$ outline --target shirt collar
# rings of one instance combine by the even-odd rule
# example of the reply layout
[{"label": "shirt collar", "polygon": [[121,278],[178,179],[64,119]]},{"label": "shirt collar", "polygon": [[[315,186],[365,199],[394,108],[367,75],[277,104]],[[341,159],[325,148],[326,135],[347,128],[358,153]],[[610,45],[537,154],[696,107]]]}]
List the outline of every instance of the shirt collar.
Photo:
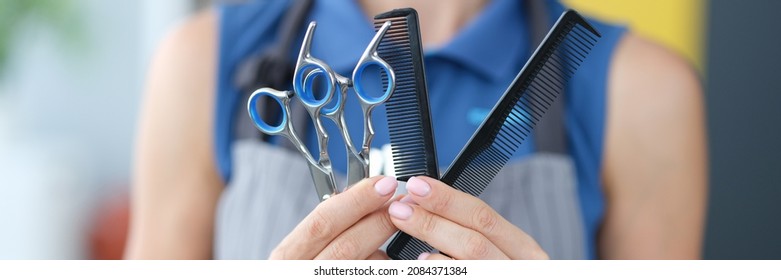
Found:
[{"label": "shirt collar", "polygon": [[[522,1],[514,0],[495,0],[490,3],[448,43],[440,47],[425,51],[426,57],[439,57],[453,61],[486,78],[493,80],[501,79],[509,72],[517,72],[518,62],[522,55],[528,52],[528,36],[522,16]],[[373,24],[354,0],[331,0],[327,1],[314,1],[310,19],[318,22],[313,39],[312,54],[325,62],[342,75],[350,75],[353,68],[374,34]]]},{"label": "shirt collar", "polygon": [[326,1],[314,1],[309,20],[315,20],[317,24],[312,43],[312,55],[322,60],[338,73],[349,76],[357,63],[360,57],[375,33],[371,19],[365,14],[354,0],[330,0]]},{"label": "shirt collar", "polygon": [[446,58],[458,63],[484,77],[495,81],[504,78],[508,72],[513,73],[517,72],[518,63],[521,57],[528,52],[528,39],[526,23],[523,19],[523,8],[522,1],[514,0],[496,0],[487,5],[481,13],[470,22],[448,43],[440,48],[427,52],[430,56]]}]

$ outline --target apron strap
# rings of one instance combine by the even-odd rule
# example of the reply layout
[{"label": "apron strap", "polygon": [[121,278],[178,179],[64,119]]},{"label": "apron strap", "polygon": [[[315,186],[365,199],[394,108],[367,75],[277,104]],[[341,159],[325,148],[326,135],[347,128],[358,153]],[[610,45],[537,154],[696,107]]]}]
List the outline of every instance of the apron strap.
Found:
[{"label": "apron strap", "polygon": [[[536,125],[534,132],[535,145],[538,152],[544,152],[558,154],[567,154],[566,134],[564,117],[565,115],[565,94],[561,94],[550,107],[547,112]],[[531,38],[532,46],[537,46],[544,38],[553,23],[549,14],[546,3],[547,0],[526,0],[525,5],[531,33]]]},{"label": "apron strap", "polygon": [[[292,3],[290,8],[284,14],[277,30],[277,37],[274,43],[259,54],[253,55],[239,65],[234,82],[241,91],[241,97],[237,107],[233,129],[235,140],[244,139],[259,139],[263,141],[269,141],[272,136],[264,134],[256,129],[243,106],[251,93],[260,88],[267,87],[283,90],[289,88],[293,76],[294,66],[288,59],[290,51],[293,47],[293,44],[311,9],[313,0],[299,0]],[[265,99],[260,99],[257,106],[263,108],[262,118],[271,123],[278,121],[281,112],[276,102],[269,102]],[[302,128],[306,126],[307,118],[293,118],[293,124],[302,139],[306,139],[307,130]],[[291,102],[291,116],[306,116],[306,111],[303,106],[297,102]],[[289,141],[281,141],[281,146],[293,150],[297,148]]]}]

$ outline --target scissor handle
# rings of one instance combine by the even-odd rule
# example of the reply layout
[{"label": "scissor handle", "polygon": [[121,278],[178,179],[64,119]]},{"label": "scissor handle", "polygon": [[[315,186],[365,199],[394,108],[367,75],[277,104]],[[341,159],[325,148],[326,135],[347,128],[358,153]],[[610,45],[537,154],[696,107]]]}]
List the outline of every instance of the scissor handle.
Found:
[{"label": "scissor handle", "polygon": [[[314,31],[316,27],[316,23],[314,21],[309,24],[297,61],[293,79],[293,88],[299,98],[306,107],[313,108],[321,108],[330,102],[334,94],[336,77],[332,69],[327,64],[311,55],[311,44]],[[327,89],[324,95],[319,100],[315,95],[312,85],[314,80],[318,76],[323,76],[326,80]]]},{"label": "scissor handle", "polygon": [[[395,81],[395,73],[392,71],[390,66],[383,60],[379,58],[372,58],[359,64],[353,75],[353,85],[357,95],[363,103],[365,103],[373,105],[383,103],[387,101],[394,89]],[[388,77],[388,85],[382,95],[377,97],[368,94],[363,87],[362,80],[362,75],[370,65],[374,65],[380,68],[380,70],[385,72]]]},{"label": "scissor handle", "polygon": [[[308,107],[316,108],[317,107],[322,107],[329,103],[334,95],[335,89],[334,82],[335,78],[330,68],[320,61],[307,61],[307,63],[303,65],[295,72],[293,82],[294,91],[298,94],[299,99]],[[313,87],[315,78],[321,76],[326,79],[327,88],[322,97],[318,99]],[[311,60],[317,60],[310,57]]]},{"label": "scissor handle", "polygon": [[[335,88],[331,101],[328,103],[332,106],[322,108],[321,114],[327,116],[336,116],[338,119],[338,115],[343,109],[344,101],[346,98],[346,87],[352,86],[352,81],[335,73],[336,82],[335,84],[339,86]],[[316,76],[321,75],[329,76],[319,69],[315,69],[306,74],[306,76],[303,80],[303,86],[305,91],[310,91],[314,92],[314,83]]]},{"label": "scissor handle", "polygon": [[[252,93],[249,98],[248,105],[248,111],[251,119],[257,128],[264,133],[271,135],[281,134],[287,129],[288,119],[289,101],[293,94],[291,91],[280,91],[270,88],[261,88]],[[282,118],[279,124],[275,126],[268,123],[263,120],[257,107],[257,102],[262,96],[267,96],[278,104],[281,108]]]},{"label": "scissor handle", "polygon": [[[377,49],[384,35],[391,26],[391,21],[386,21],[378,31],[373,38],[359,60],[356,68],[354,69],[352,78],[354,87],[357,94],[363,103],[370,105],[376,105],[384,102],[388,99],[395,88],[395,74],[390,65],[377,54]],[[384,93],[380,97],[375,97],[367,94],[362,85],[362,76],[368,67],[373,65],[379,67],[388,77],[388,84]]]}]

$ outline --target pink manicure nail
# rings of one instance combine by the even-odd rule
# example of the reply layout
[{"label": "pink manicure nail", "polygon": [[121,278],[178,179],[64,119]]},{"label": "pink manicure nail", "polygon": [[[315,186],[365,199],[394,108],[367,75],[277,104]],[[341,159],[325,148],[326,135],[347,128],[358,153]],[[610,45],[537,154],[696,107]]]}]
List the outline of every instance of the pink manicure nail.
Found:
[{"label": "pink manicure nail", "polygon": [[431,187],[423,180],[416,177],[411,177],[408,181],[406,185],[406,188],[408,192],[418,196],[425,196],[429,194],[431,190]]},{"label": "pink manicure nail", "polygon": [[377,193],[381,196],[385,196],[395,191],[396,188],[398,183],[397,182],[395,177],[387,176],[376,182],[374,186]]},{"label": "pink manicure nail", "polygon": [[417,259],[420,260],[426,260],[431,254],[428,252],[424,252],[420,254]]},{"label": "pink manicure nail", "polygon": [[389,214],[393,217],[398,219],[405,220],[412,216],[413,211],[412,207],[404,203],[403,203],[396,201],[389,206]]}]

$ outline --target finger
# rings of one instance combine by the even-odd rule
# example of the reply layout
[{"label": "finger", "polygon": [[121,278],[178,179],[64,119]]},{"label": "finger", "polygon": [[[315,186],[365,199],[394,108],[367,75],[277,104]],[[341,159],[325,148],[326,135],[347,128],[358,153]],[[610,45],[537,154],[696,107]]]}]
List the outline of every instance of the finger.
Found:
[{"label": "finger", "polygon": [[401,202],[392,202],[389,208],[392,223],[401,230],[421,240],[426,242],[435,248],[452,256],[459,259],[510,259],[505,254],[480,233],[433,214],[419,206],[406,204]]},{"label": "finger", "polygon": [[380,250],[377,250],[365,259],[370,260],[388,260],[389,258],[386,253]]},{"label": "finger", "polygon": [[321,203],[288,234],[271,254],[269,259],[310,259],[314,257],[329,243],[346,229],[368,214],[382,207],[393,195],[397,186],[397,182],[394,177],[377,176],[365,179],[357,183],[347,191],[331,197]]},{"label": "finger", "polygon": [[505,219],[479,198],[453,188],[437,180],[420,176],[410,178],[406,185],[408,197],[423,208],[435,214],[478,232],[487,238],[508,256],[513,259],[544,259],[548,257],[533,238]]},{"label": "finger", "polygon": [[[398,230],[391,221],[387,209],[390,203],[386,203],[384,207],[363,218],[334,239],[314,258],[317,259],[364,260],[377,250],[384,242]],[[398,200],[398,198],[391,200],[394,201]]]},{"label": "finger", "polygon": [[424,252],[419,255],[418,260],[455,260],[452,258],[439,253],[433,254],[428,252]]}]

